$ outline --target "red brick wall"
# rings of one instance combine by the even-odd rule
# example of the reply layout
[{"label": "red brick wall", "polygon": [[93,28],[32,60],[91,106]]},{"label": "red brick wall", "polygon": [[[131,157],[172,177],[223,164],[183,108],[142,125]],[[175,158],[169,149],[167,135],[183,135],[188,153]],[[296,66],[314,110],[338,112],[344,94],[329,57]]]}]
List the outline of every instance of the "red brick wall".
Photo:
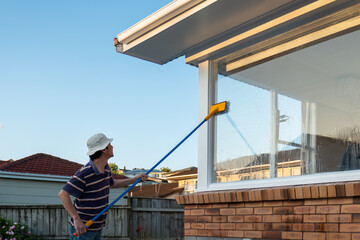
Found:
[{"label": "red brick wall", "polygon": [[185,205],[185,236],[192,237],[218,237],[264,239],[339,239],[343,240],[352,239],[360,239],[360,183],[344,183],[342,184],[318,185],[284,188],[263,189],[259,190],[209,192],[182,196],[177,197],[177,203]]}]

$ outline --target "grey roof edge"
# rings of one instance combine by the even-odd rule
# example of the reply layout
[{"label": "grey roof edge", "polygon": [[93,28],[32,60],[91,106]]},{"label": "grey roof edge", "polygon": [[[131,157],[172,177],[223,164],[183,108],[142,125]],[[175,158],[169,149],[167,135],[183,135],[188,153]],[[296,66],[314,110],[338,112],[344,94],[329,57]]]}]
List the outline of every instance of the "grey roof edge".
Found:
[{"label": "grey roof edge", "polygon": [[33,180],[42,181],[61,182],[66,182],[72,177],[70,176],[62,176],[56,175],[36,174],[26,173],[16,172],[0,171],[0,178],[16,179],[23,180]]}]

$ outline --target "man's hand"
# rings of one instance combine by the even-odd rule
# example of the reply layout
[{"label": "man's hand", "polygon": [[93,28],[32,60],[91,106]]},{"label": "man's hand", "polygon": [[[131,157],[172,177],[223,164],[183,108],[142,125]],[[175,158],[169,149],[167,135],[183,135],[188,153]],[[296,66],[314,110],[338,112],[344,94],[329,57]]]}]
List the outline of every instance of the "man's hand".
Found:
[{"label": "man's hand", "polygon": [[148,177],[145,173],[142,173],[136,176],[131,178],[119,179],[114,179],[114,184],[110,187],[112,188],[116,188],[125,187],[136,182],[140,177],[142,183],[144,181],[149,178]]},{"label": "man's hand", "polygon": [[62,190],[58,194],[62,202],[64,207],[74,220],[74,226],[76,230],[76,234],[79,235],[86,233],[87,229],[86,230],[86,225],[82,222],[76,210],[72,204],[70,196],[66,191]]},{"label": "man's hand", "polygon": [[148,175],[147,175],[144,173],[140,173],[140,174],[136,176],[136,180],[137,179],[141,178],[141,182],[143,182],[148,179]]},{"label": "man's hand", "polygon": [[76,219],[74,219],[74,228],[75,226],[77,236],[79,236],[87,232],[87,230],[86,225],[82,222],[80,218]]}]

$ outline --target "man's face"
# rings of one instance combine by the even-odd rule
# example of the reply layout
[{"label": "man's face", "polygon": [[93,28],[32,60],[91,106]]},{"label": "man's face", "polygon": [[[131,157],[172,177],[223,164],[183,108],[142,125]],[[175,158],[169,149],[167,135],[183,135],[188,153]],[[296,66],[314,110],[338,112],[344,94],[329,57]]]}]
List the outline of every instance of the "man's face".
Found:
[{"label": "man's face", "polygon": [[105,154],[109,157],[114,157],[113,148],[113,147],[110,143],[104,150],[104,154]]}]

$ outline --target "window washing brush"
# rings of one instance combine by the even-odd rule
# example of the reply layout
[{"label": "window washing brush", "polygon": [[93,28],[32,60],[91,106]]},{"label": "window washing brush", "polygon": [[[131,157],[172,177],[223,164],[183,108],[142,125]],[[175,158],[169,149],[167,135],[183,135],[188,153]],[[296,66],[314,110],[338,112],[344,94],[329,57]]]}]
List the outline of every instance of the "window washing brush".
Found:
[{"label": "window washing brush", "polygon": [[[219,103],[211,106],[210,111],[210,113],[206,116],[204,120],[206,121],[210,119],[213,115],[219,115],[224,114],[229,112],[229,110],[230,102],[226,101]],[[203,125],[200,122],[199,126]]]},{"label": "window washing brush", "polygon": [[[145,174],[148,175],[174,151],[186,140],[204,123],[210,119],[213,116],[228,113],[229,109],[230,102],[226,101],[215,104],[210,107],[210,113],[204,118],[202,122],[197,125],[190,133],[159,161],[149,170]],[[90,227],[94,222],[97,219],[119,200],[125,195],[141,181],[141,178],[140,178],[134,183],[118,197],[104,209],[97,215],[92,219],[85,223],[86,227]],[[75,232],[72,237],[72,239],[78,235]]]}]

